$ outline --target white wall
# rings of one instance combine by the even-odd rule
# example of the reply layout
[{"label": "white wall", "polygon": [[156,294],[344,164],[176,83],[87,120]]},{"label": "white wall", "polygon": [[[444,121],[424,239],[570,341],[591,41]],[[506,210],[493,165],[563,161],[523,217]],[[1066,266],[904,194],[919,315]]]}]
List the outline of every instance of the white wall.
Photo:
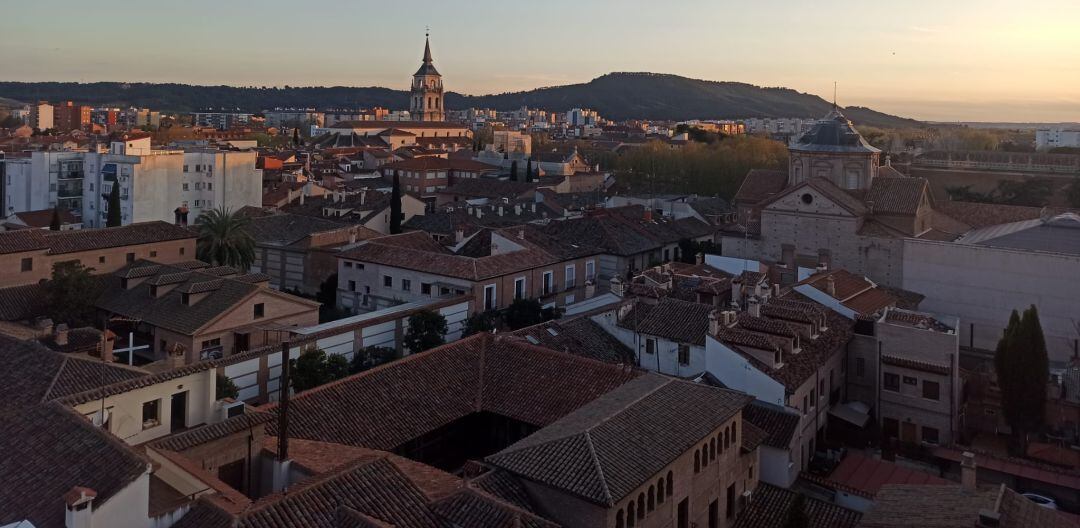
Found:
[{"label": "white wall", "polygon": [[960,320],[960,346],[969,346],[974,324],[974,346],[993,351],[1013,309],[1022,310],[1033,304],[1037,305],[1051,362],[1065,362],[1071,357],[1080,321],[1080,257],[1031,251],[1023,251],[962,244],[905,239],[904,244],[903,288],[926,296],[919,308],[924,311],[956,315]]},{"label": "white wall", "polygon": [[798,474],[798,465],[791,460],[790,451],[779,449],[761,444],[759,449],[760,455],[760,480],[779,487],[788,488],[794,483]]},{"label": "white wall", "polygon": [[[139,528],[148,527],[153,523],[149,517],[150,468],[148,464],[147,471],[127,486],[119,490],[106,501],[100,504],[95,501],[92,505],[93,509],[92,522],[94,526],[125,527]],[[63,511],[64,505],[62,500],[58,497],[56,501],[56,509]]]},{"label": "white wall", "polygon": [[747,393],[764,402],[782,406],[786,406],[785,388],[782,384],[756,368],[744,357],[710,336],[706,336],[706,356],[707,370],[729,388]]}]

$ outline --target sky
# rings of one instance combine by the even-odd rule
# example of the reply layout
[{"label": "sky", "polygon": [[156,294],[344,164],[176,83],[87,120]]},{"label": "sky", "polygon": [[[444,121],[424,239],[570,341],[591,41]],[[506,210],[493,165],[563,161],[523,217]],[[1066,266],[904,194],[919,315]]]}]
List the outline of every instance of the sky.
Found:
[{"label": "sky", "polygon": [[905,0],[900,2],[832,0],[662,0],[464,0],[460,1],[274,0],[187,0],[163,2],[140,0],[0,0],[0,81],[133,81],[268,86],[383,86],[405,90],[422,54],[425,27],[430,25],[432,52],[447,89],[468,94],[496,93],[583,82],[612,71],[650,71],[703,79],[788,87],[831,99],[835,81],[841,106],[858,105],[917,119],[944,121],[1080,122],[1080,0]]}]

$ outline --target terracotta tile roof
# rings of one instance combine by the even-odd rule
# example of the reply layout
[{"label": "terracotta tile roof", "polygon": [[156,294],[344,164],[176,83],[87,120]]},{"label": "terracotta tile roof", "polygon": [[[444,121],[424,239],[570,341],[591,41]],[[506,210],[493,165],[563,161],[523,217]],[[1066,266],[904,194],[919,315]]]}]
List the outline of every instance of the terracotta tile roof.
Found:
[{"label": "terracotta tile roof", "polygon": [[950,217],[976,228],[980,228],[1000,224],[1009,223],[1040,218],[1042,209],[1037,207],[1016,206],[997,204],[966,202],[947,200],[936,204],[935,208]]},{"label": "terracotta tile roof", "polygon": [[618,364],[634,364],[636,359],[633,351],[624,345],[588,317],[576,317],[559,319],[511,332],[510,335],[518,336],[535,345],[596,360]]},{"label": "terracotta tile roof", "polygon": [[882,363],[917,370],[947,375],[951,372],[951,366],[944,364],[939,364],[926,361],[922,361],[908,358],[883,354],[881,357]]},{"label": "terracotta tile roof", "polygon": [[951,485],[950,482],[933,474],[908,468],[889,461],[867,457],[858,452],[850,452],[842,459],[840,463],[825,480],[827,483],[839,485],[846,490],[853,490],[865,496],[874,497],[885,484]]},{"label": "terracotta tile roof", "polygon": [[[139,261],[105,278],[105,289],[96,302],[98,308],[112,313],[134,318],[151,325],[187,335],[192,335],[221,315],[234,308],[250,296],[258,292],[287,299],[300,307],[315,307],[318,303],[260,287],[258,284],[234,278],[222,278],[215,274],[223,272],[222,268],[208,268],[200,270],[186,269],[180,267],[149,264],[157,267],[154,276],[127,290],[123,286],[122,277],[133,273],[130,268],[149,265],[147,261]],[[165,285],[178,284],[175,288],[156,297],[151,294],[148,285]],[[206,293],[205,297],[192,304],[183,304],[183,293]]]},{"label": "terracotta tile roof", "polygon": [[789,449],[792,441],[801,419],[799,415],[787,411],[781,408],[758,402],[754,402],[743,409],[743,418],[767,433],[763,443],[768,446],[780,449]]},{"label": "terracotta tile roof", "polygon": [[507,181],[482,178],[469,178],[458,180],[452,185],[438,191],[438,194],[465,196],[469,198],[500,198],[504,197],[515,198],[522,196],[535,190],[536,183]]},{"label": "terracotta tile roof", "polygon": [[[38,228],[47,228],[51,226],[53,216],[55,209],[45,209],[41,210],[14,213],[16,217],[29,227]],[[80,223],[68,209],[63,209],[59,211],[60,221],[62,225]]]},{"label": "terracotta tile roof", "polygon": [[385,174],[392,174],[392,170],[421,170],[474,171],[498,171],[501,167],[466,159],[451,159],[435,157],[420,157],[383,164],[379,169]]},{"label": "terracotta tile roof", "polygon": [[748,172],[734,197],[733,201],[737,203],[752,204],[757,204],[783,191],[787,187],[788,176],[786,171],[758,169],[753,169]]},{"label": "terracotta tile roof", "polygon": [[469,485],[476,488],[505,502],[525,511],[536,512],[532,498],[519,479],[510,472],[496,468],[489,468],[485,473],[469,481]]},{"label": "terracotta tile roof", "polygon": [[266,423],[277,417],[271,413],[249,411],[244,414],[217,423],[200,426],[165,438],[152,443],[150,447],[179,452],[219,439],[224,438],[231,435]]},{"label": "terracotta tile roof", "polygon": [[94,426],[73,410],[57,403],[29,406],[11,414],[0,409],[0,423],[4,423],[4,433],[0,437],[0,474],[4,475],[5,483],[0,489],[0,525],[28,520],[39,528],[62,528],[66,525],[63,495],[77,485],[96,491],[94,508],[103,508],[113,496],[149,472],[149,463],[116,438]]},{"label": "terracotta tile roof", "polygon": [[[890,484],[882,488],[870,510],[866,513],[858,526],[862,528],[895,528],[915,526],[929,528],[945,528],[977,526],[980,510],[994,511],[999,490],[991,489],[980,491],[971,491],[955,485],[934,485]],[[1020,528],[1021,525],[1010,525],[1000,524],[1004,528]]]},{"label": "terracotta tile roof", "polygon": [[637,205],[603,209],[584,217],[550,222],[543,230],[550,235],[592,247],[600,248],[603,252],[621,256],[629,256],[656,250],[665,245],[675,243],[683,239],[693,239],[709,235],[713,232],[713,227],[695,218],[685,218],[676,220],[654,216],[652,221],[644,219],[644,207]]},{"label": "terracotta tile roof", "polygon": [[896,177],[878,176],[873,179],[869,191],[865,197],[865,201],[875,214],[915,215],[925,199],[930,200],[929,184],[926,179],[914,177]]},{"label": "terracotta tile roof", "polygon": [[[483,333],[396,361],[302,393],[290,402],[290,436],[371,448],[389,450],[473,413],[491,412],[536,426],[546,425],[602,394],[638,376],[639,372],[530,345],[519,338],[502,338]],[[275,410],[277,405],[269,405],[266,410]],[[269,431],[276,431],[276,425],[270,424]]]},{"label": "terracotta tile roof", "polygon": [[705,337],[709,330],[709,314],[713,309],[712,305],[685,301],[668,297],[664,297],[654,304],[637,300],[628,313],[617,322],[618,326],[640,333],[665,338],[677,342],[705,346]]},{"label": "terracotta tile roof", "polygon": [[48,250],[48,254],[62,254],[125,246],[147,244],[175,240],[196,238],[196,233],[183,227],[159,221],[153,221],[112,228],[53,231],[32,229],[4,232],[0,233],[0,254],[37,250]]},{"label": "terracotta tile roof", "polygon": [[[740,512],[734,524],[734,528],[760,528],[785,526],[788,513],[795,501],[798,494],[793,491],[774,486],[760,481],[752,493],[752,499],[748,507]],[[805,503],[805,511],[808,522],[805,528],[854,528],[858,523],[862,515],[856,511],[848,509],[807,496]]]},{"label": "terracotta tile roof", "polygon": [[750,453],[757,449],[768,437],[768,433],[755,425],[744,418],[742,421],[741,434],[741,448],[743,452]]},{"label": "terracotta tile roof", "polygon": [[[489,463],[525,478],[609,507],[620,501],[737,414],[753,399],[742,393],[674,379],[655,374],[646,374],[611,391],[487,459]],[[648,438],[648,443],[634,440]]]},{"label": "terracotta tile roof", "polygon": [[5,387],[6,395],[0,402],[0,415],[28,407],[117,383],[147,377],[148,373],[138,369],[97,360],[68,355],[53,351],[34,341],[20,341],[0,335],[0,359],[6,367],[0,371],[0,386]]},{"label": "terracotta tile roof", "polygon": [[[408,459],[384,452],[351,447],[346,456],[350,460],[326,472],[296,483],[287,492],[269,495],[238,511],[229,512],[211,496],[204,496],[173,526],[180,528],[280,528],[296,526],[319,528],[339,528],[349,526],[409,528],[445,528],[451,526],[519,526],[544,528],[555,526],[533,514],[477,489],[467,488],[457,477]],[[341,453],[341,446],[333,447],[313,442],[311,448],[326,448]],[[301,442],[300,457],[312,455]]]}]

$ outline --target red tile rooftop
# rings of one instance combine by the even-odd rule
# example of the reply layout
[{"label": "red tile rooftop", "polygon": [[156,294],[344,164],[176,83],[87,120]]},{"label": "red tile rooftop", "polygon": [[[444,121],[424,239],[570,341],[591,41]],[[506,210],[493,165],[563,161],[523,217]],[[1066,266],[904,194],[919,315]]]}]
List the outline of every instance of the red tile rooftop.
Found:
[{"label": "red tile rooftop", "polygon": [[852,452],[847,455],[827,478],[823,479],[824,484],[835,484],[845,491],[852,491],[864,495],[873,496],[877,494],[884,485],[892,484],[939,485],[949,485],[953,483],[930,473],[911,469],[892,462],[868,457],[860,453]]}]

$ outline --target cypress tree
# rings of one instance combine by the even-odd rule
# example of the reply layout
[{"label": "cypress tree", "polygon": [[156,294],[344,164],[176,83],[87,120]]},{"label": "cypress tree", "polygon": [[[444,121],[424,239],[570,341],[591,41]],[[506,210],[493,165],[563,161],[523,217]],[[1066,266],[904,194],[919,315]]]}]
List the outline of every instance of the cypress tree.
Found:
[{"label": "cypress tree", "polygon": [[106,227],[116,227],[121,226],[122,222],[120,195],[120,185],[119,181],[114,182],[108,198],[108,208],[106,220]]},{"label": "cypress tree", "polygon": [[533,163],[531,157],[527,161],[525,182],[534,182],[533,167]]},{"label": "cypress tree", "polygon": [[395,170],[393,178],[392,190],[390,204],[390,234],[396,234],[401,233],[402,199],[401,195],[399,177]]},{"label": "cypress tree", "polygon": [[[510,177],[511,181],[518,182],[518,163],[515,159],[511,164],[510,173]],[[526,181],[527,179],[527,173],[526,175]]]},{"label": "cypress tree", "polygon": [[1048,359],[1044,337],[1036,308],[1033,304],[1021,315],[1014,310],[995,353],[995,368],[1001,393],[1002,410],[1006,421],[1013,430],[1016,445],[1022,452],[1026,451],[1028,433],[1037,432],[1043,424],[1048,376]]}]

